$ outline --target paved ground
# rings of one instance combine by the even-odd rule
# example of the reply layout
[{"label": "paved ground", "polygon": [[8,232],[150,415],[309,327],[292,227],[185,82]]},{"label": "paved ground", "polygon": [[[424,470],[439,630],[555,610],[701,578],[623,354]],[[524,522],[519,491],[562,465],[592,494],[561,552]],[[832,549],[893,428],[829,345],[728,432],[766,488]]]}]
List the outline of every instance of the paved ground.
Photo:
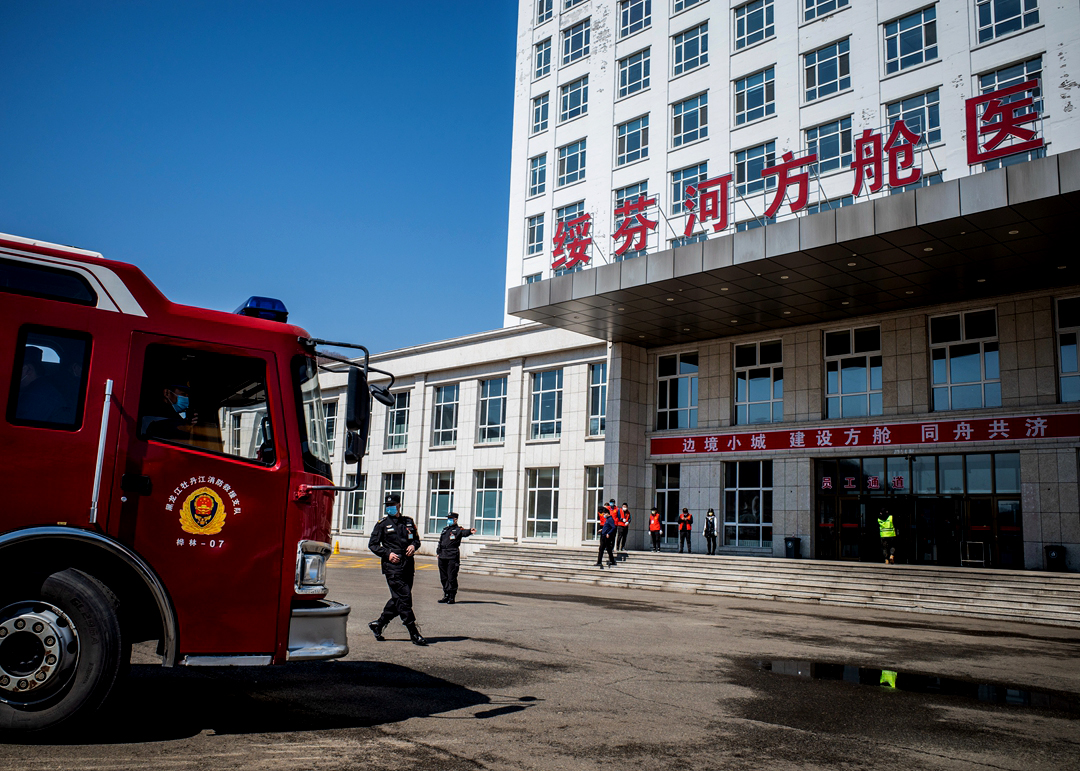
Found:
[{"label": "paved ground", "polygon": [[[457,605],[438,605],[438,577],[432,560],[422,560],[417,579],[417,614],[432,646],[416,648],[396,621],[380,644],[365,629],[388,595],[373,559],[340,556],[331,565],[332,597],[353,605],[351,654],[343,661],[263,669],[171,670],[137,664],[120,699],[79,735],[62,744],[0,745],[0,769],[320,769],[513,770],[678,769],[1080,769],[1080,630],[775,603],[467,576]],[[1015,687],[1012,693],[983,687],[981,694],[1056,706],[1047,708],[980,701],[978,687],[963,695],[894,690],[878,685],[882,669],[898,671],[897,686],[941,687],[923,674]],[[850,666],[814,666],[818,679],[784,672],[811,672],[808,661]]]}]

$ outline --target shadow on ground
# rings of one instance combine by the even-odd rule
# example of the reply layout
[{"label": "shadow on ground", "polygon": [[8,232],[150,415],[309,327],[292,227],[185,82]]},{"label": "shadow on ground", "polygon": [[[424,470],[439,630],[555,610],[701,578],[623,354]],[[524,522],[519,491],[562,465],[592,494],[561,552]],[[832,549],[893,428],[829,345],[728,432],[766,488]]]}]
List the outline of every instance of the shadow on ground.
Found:
[{"label": "shadow on ground", "polygon": [[122,744],[175,740],[210,731],[217,734],[276,733],[377,726],[492,703],[486,695],[406,667],[387,663],[350,661],[301,664],[270,668],[162,668],[158,666],[135,666],[105,707],[82,729],[62,736],[39,736],[26,743],[73,744]]}]

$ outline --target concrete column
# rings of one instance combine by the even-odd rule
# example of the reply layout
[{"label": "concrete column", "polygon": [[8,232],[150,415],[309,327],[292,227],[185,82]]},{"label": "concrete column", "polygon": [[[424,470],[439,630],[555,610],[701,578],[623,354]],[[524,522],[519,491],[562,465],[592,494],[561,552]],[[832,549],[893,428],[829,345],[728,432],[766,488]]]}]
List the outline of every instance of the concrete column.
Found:
[{"label": "concrete column", "polygon": [[646,449],[646,433],[651,425],[647,405],[649,401],[648,362],[647,352],[644,348],[624,343],[615,343],[610,348],[609,377],[604,464],[604,499],[614,498],[618,503],[627,502],[632,514],[632,522],[627,544],[629,549],[642,549],[647,536],[648,512],[651,507],[652,480],[645,463]]}]

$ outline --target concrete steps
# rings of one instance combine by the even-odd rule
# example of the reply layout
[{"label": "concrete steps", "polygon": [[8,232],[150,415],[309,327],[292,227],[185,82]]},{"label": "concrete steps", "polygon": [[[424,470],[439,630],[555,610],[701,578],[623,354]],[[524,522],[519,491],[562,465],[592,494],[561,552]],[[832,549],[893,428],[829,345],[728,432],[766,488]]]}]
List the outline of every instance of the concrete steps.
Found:
[{"label": "concrete steps", "polygon": [[627,552],[627,559],[614,568],[595,568],[596,548],[566,548],[505,544],[486,545],[462,561],[461,572],[466,573],[605,586],[854,607],[867,607],[1075,627],[1080,627],[1080,576],[1073,574],[946,567],[872,564],[746,556]]}]

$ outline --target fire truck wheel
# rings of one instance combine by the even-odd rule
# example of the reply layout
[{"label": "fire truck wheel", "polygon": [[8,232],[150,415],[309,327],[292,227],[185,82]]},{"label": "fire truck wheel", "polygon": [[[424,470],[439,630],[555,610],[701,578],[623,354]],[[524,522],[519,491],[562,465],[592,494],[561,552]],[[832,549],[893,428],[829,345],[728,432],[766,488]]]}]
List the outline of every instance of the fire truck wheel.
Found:
[{"label": "fire truck wheel", "polygon": [[114,594],[92,577],[73,568],[50,575],[37,590],[25,590],[12,599],[10,593],[0,609],[0,730],[18,732],[43,730],[55,727],[77,715],[91,712],[99,707],[113,687],[122,660],[122,640]]}]

